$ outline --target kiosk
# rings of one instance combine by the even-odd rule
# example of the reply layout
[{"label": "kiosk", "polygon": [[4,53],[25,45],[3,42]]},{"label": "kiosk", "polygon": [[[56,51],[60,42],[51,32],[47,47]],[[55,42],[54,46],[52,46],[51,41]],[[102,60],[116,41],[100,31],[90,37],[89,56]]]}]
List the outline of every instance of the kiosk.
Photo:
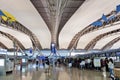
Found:
[{"label": "kiosk", "polygon": [[14,63],[11,61],[9,59],[6,54],[0,54],[0,74],[6,74],[6,72],[10,72],[11,71],[12,72],[14,68]]}]

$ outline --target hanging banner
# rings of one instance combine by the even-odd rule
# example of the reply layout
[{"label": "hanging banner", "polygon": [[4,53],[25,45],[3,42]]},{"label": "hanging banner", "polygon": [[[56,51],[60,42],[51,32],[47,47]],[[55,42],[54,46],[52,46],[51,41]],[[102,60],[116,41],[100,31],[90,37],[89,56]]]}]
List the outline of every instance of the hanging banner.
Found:
[{"label": "hanging banner", "polygon": [[2,16],[2,17],[5,21],[8,20],[12,22],[16,21],[15,17],[8,12],[4,10],[2,10],[2,13],[6,16]]},{"label": "hanging banner", "polygon": [[29,51],[30,54],[34,53],[33,52],[32,48],[30,48]]},{"label": "hanging banner", "polygon": [[116,11],[117,13],[120,12],[120,5],[117,5],[116,7]]},{"label": "hanging banner", "polygon": [[51,43],[51,53],[57,54],[56,53],[56,48],[55,43]]}]

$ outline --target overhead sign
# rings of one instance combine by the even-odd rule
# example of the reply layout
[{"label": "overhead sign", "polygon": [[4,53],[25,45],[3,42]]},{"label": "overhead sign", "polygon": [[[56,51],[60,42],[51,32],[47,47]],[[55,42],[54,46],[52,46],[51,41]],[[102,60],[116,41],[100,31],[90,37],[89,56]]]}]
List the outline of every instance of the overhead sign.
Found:
[{"label": "overhead sign", "polygon": [[32,48],[29,49],[30,54],[32,54],[33,50],[32,52]]},{"label": "overhead sign", "polygon": [[94,61],[93,62],[95,67],[101,67],[101,63],[100,58],[94,58]]}]

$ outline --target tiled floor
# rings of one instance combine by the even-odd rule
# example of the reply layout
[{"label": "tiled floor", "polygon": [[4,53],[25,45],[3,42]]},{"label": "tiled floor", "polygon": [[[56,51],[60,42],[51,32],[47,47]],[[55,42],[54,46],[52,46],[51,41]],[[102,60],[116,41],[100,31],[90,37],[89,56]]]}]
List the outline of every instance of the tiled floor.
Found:
[{"label": "tiled floor", "polygon": [[72,68],[62,67],[64,66],[60,67],[57,67],[54,69],[51,68],[49,71],[49,72],[43,69],[37,68],[35,66],[31,65],[27,66],[29,67],[24,67],[21,72],[19,69],[19,67],[16,67],[16,71],[15,69],[14,72],[12,74],[8,74],[3,76],[1,74],[0,79],[1,80],[110,80],[110,78],[103,77],[102,72],[89,70],[81,70],[76,68]]}]

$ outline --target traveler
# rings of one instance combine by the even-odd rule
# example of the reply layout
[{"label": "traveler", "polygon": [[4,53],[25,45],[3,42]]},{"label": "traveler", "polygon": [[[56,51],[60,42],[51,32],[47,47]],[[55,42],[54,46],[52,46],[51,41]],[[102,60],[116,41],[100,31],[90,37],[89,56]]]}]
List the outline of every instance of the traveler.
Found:
[{"label": "traveler", "polygon": [[110,74],[110,76],[108,77],[114,76],[114,69],[113,71],[114,67],[114,64],[112,58],[110,58],[109,61],[108,66]]}]

